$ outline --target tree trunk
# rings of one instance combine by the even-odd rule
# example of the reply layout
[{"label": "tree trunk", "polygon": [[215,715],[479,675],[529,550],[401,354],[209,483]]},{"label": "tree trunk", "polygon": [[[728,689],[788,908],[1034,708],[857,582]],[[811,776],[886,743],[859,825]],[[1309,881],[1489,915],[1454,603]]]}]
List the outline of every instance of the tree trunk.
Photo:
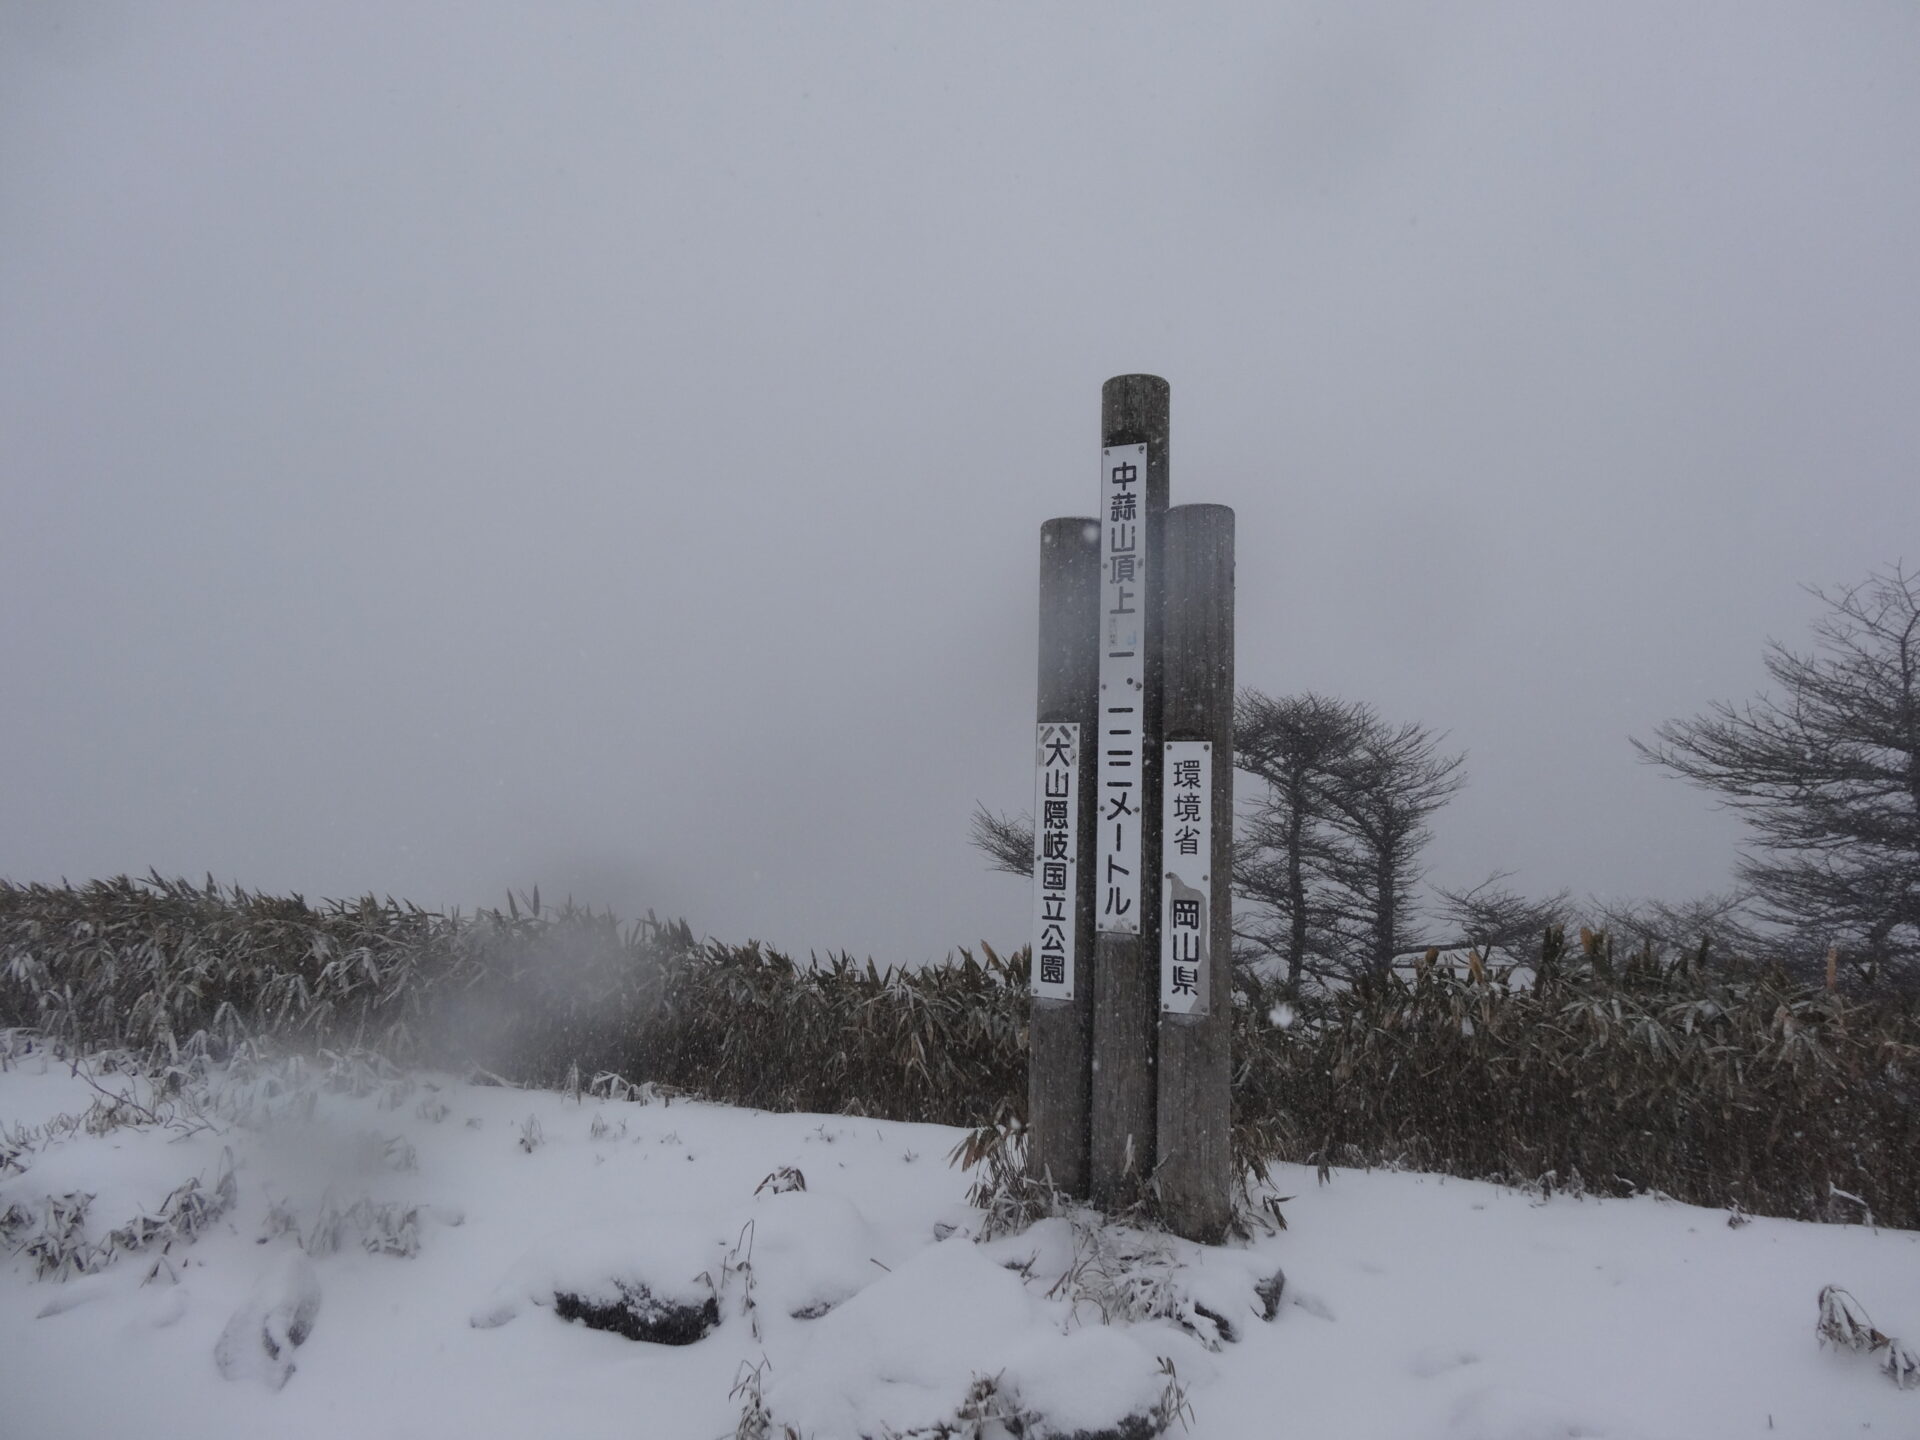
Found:
[{"label": "tree trunk", "polygon": [[1390,973],[1393,963],[1397,925],[1394,850],[1392,844],[1382,844],[1376,867],[1377,902],[1372,969],[1382,978]]},{"label": "tree trunk", "polygon": [[1304,789],[1296,776],[1291,787],[1288,839],[1288,890],[1290,906],[1290,928],[1287,973],[1288,991],[1297,997],[1300,991],[1307,941],[1307,923],[1301,846],[1304,829]]}]

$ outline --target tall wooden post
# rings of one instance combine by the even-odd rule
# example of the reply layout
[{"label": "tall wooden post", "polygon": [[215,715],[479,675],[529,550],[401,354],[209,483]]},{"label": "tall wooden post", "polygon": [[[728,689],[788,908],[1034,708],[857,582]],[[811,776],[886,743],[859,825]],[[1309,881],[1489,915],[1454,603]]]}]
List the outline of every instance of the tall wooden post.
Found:
[{"label": "tall wooden post", "polygon": [[[1041,529],[1037,716],[1040,752],[1037,757],[1034,989],[1029,1027],[1028,1173],[1079,1199],[1088,1196],[1091,1013],[1093,1009],[1093,868],[1089,848],[1094,826],[1097,657],[1095,644],[1100,562],[1100,524],[1089,516],[1051,519]],[[1073,726],[1074,760],[1070,797],[1073,825],[1050,827],[1048,776],[1064,779],[1065,765],[1048,763],[1056,726]],[[1067,997],[1047,993],[1060,983],[1042,979],[1044,939],[1064,939]],[[1044,866],[1070,859],[1070,885],[1049,890]],[[1060,914],[1070,907],[1072,924],[1060,925]]]},{"label": "tall wooden post", "polygon": [[[1169,502],[1169,385],[1157,375],[1125,375],[1107,380],[1102,392],[1102,554],[1098,733],[1087,754],[1097,760],[1095,843],[1086,848],[1092,861],[1097,937],[1094,972],[1090,1168],[1092,1198],[1106,1209],[1122,1208],[1137,1199],[1155,1164],[1155,1051],[1158,989],[1159,915],[1160,675],[1157,596],[1161,593],[1161,522]],[[1114,638],[1131,617],[1116,566],[1129,558],[1138,586],[1130,595],[1139,608],[1140,680],[1121,680]],[[1136,483],[1119,484],[1121,461],[1142,461]],[[1108,833],[1125,834],[1133,848],[1107,853]],[[1145,447],[1140,456],[1115,455],[1121,447]],[[1124,768],[1129,746],[1139,747],[1131,769]]]},{"label": "tall wooden post", "polygon": [[1164,520],[1162,654],[1165,685],[1161,727],[1164,740],[1162,878],[1166,886],[1161,944],[1157,1133],[1157,1185],[1163,1216],[1175,1233],[1209,1244],[1223,1239],[1231,1221],[1232,1162],[1230,1141],[1231,921],[1233,818],[1234,582],[1234,512],[1222,505],[1192,504],[1169,508]]}]

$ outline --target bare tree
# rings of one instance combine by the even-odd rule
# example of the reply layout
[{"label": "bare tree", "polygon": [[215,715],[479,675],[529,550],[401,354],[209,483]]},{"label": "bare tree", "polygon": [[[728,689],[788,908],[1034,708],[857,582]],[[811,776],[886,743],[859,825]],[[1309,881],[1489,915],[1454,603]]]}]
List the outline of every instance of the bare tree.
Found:
[{"label": "bare tree", "polygon": [[1248,689],[1239,698],[1236,710],[1237,765],[1265,783],[1265,794],[1250,804],[1236,860],[1236,890],[1244,903],[1237,933],[1245,948],[1281,958],[1292,989],[1306,980],[1385,972],[1397,957],[1429,947],[1415,936],[1415,892],[1423,875],[1418,858],[1432,835],[1426,821],[1464,784],[1464,756],[1441,754],[1441,738],[1417,724],[1390,725],[1368,705],[1310,694],[1276,699]]},{"label": "bare tree", "polygon": [[[1652,901],[1590,901],[1590,913],[1594,925],[1635,945],[1648,944],[1666,953],[1697,953],[1727,957],[1786,959],[1775,954],[1777,947],[1756,928],[1751,911],[1752,897],[1741,890],[1734,890],[1680,902]],[[1811,955],[1802,957],[1795,969],[1811,974],[1818,966]]]},{"label": "bare tree", "polygon": [[1369,714],[1369,723],[1359,744],[1336,768],[1327,790],[1333,829],[1350,842],[1334,878],[1345,896],[1344,918],[1362,971],[1384,976],[1398,956],[1429,948],[1414,938],[1415,891],[1424,873],[1419,856],[1432,835],[1427,820],[1465,784],[1464,754],[1441,754],[1442,737],[1413,722],[1392,726]]},{"label": "bare tree", "polygon": [[1447,950],[1472,948],[1487,956],[1501,951],[1514,961],[1536,960],[1546,929],[1567,924],[1573,909],[1569,892],[1564,889],[1537,900],[1523,896],[1504,885],[1511,872],[1498,872],[1462,891],[1435,887],[1441,938],[1434,940],[1432,948]]},{"label": "bare tree", "polygon": [[1920,970],[1920,577],[1897,565],[1841,592],[1813,591],[1829,608],[1814,628],[1816,650],[1802,655],[1771,641],[1764,662],[1785,698],[1762,695],[1741,706],[1716,701],[1704,716],[1662,724],[1655,745],[1633,741],[1642,757],[1717,793],[1749,822],[1755,848],[1742,859],[1739,872],[1768,920],[1787,929],[1811,951],[1837,944],[1848,963],[1872,975]]},{"label": "bare tree", "polygon": [[1032,817],[1027,815],[1016,817],[991,811],[978,802],[972,819],[970,843],[986,857],[990,869],[1024,877],[1032,877],[1034,840]]},{"label": "bare tree", "polygon": [[1236,915],[1236,935],[1246,953],[1281,961],[1289,989],[1297,992],[1309,971],[1324,971],[1342,949],[1337,922],[1344,908],[1335,877],[1342,872],[1349,847],[1332,828],[1328,791],[1340,766],[1350,762],[1373,720],[1367,707],[1310,693],[1276,698],[1248,688],[1236,697],[1235,734],[1237,767],[1262,783],[1262,790],[1243,811],[1243,832],[1236,845],[1235,892],[1242,903]]}]

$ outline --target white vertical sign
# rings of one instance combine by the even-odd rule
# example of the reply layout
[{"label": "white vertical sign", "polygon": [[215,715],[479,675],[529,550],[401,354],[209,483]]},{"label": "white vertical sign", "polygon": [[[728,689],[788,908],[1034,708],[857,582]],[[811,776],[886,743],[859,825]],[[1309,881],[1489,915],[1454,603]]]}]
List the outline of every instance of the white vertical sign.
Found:
[{"label": "white vertical sign", "polygon": [[1034,838],[1034,915],[1031,992],[1036,997],[1064,1000],[1073,999],[1077,882],[1079,763],[1079,725],[1075,723],[1045,723],[1038,725]]},{"label": "white vertical sign", "polygon": [[1162,837],[1161,1009],[1170,1013],[1204,1015],[1208,1013],[1211,958],[1212,760],[1210,743],[1197,741],[1168,741],[1164,747]]},{"label": "white vertical sign", "polygon": [[1096,926],[1099,931],[1132,934],[1140,932],[1140,866],[1143,795],[1145,600],[1147,593],[1145,529],[1147,445],[1137,444],[1102,449],[1100,496],[1102,582],[1099,640],[1099,732],[1095,749],[1098,774],[1094,889]]}]

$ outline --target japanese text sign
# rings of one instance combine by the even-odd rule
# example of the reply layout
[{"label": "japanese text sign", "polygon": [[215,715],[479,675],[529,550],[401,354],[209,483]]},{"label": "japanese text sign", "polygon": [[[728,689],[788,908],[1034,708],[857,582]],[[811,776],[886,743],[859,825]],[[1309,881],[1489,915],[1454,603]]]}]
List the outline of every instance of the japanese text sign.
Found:
[{"label": "japanese text sign", "polygon": [[1167,1013],[1205,1015],[1209,1010],[1212,892],[1212,759],[1210,743],[1197,741],[1169,741],[1164,746],[1162,842],[1161,1009]]},{"label": "japanese text sign", "polygon": [[1099,511],[1102,569],[1099,626],[1099,718],[1094,896],[1097,929],[1136,935],[1140,929],[1140,856],[1144,739],[1145,615],[1147,610],[1146,499],[1147,445],[1105,447],[1102,452]]},{"label": "japanese text sign", "polygon": [[1074,979],[1079,801],[1079,724],[1045,722],[1037,727],[1037,750],[1034,837],[1034,916],[1031,993],[1040,998],[1071,1000],[1074,995]]}]

